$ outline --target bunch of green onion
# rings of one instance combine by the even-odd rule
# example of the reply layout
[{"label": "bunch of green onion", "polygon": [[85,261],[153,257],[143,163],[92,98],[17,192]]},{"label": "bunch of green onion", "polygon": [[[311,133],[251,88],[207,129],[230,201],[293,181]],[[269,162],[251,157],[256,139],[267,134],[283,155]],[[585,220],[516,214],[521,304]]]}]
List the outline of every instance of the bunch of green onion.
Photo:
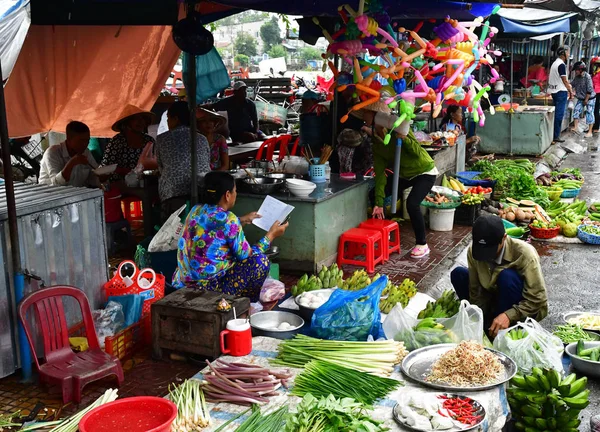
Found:
[{"label": "bunch of green onion", "polygon": [[288,407],[284,406],[273,412],[266,415],[262,415],[257,405],[253,405],[253,414],[245,420],[236,430],[236,432],[281,432],[284,422],[285,416],[288,411]]},{"label": "bunch of green onion", "polygon": [[78,431],[79,422],[87,413],[100,406],[116,400],[118,396],[118,391],[115,389],[109,389],[99,398],[95,402],[76,414],[60,422],[57,426],[50,430],[50,432],[74,432]]},{"label": "bunch of green onion", "polygon": [[338,398],[350,397],[359,402],[371,406],[375,401],[384,397],[389,393],[403,384],[395,379],[385,378],[323,361],[310,361],[302,373],[296,377],[292,394],[302,397],[309,393],[316,397],[332,395]]},{"label": "bunch of green onion", "polygon": [[210,423],[210,415],[200,383],[198,380],[191,379],[186,381],[170,390],[169,398],[177,407],[178,413],[176,418],[172,425],[172,432],[185,432],[198,430],[208,426]]},{"label": "bunch of green onion", "polygon": [[8,415],[0,415],[0,432],[4,429],[2,428],[17,427],[22,425],[19,423],[15,423],[13,422],[13,418],[19,417],[20,411],[16,412]]},{"label": "bunch of green onion", "polygon": [[276,364],[302,368],[307,363],[312,360],[320,360],[356,370],[379,375],[388,375],[393,371],[394,365],[400,363],[407,353],[403,343],[391,340],[368,342],[344,341],[334,341],[317,339],[299,334],[295,338],[282,341],[278,348],[278,357],[270,362]]}]

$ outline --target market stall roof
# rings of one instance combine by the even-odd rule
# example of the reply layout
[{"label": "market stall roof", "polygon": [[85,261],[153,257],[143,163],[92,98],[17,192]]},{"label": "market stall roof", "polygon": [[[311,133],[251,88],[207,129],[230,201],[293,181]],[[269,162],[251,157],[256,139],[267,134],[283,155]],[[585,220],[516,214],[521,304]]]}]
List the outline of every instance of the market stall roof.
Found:
[{"label": "market stall roof", "polygon": [[525,0],[524,5],[529,8],[543,9],[552,11],[565,12],[590,13],[597,13],[600,9],[600,1],[594,0]]},{"label": "market stall roof", "polygon": [[560,12],[548,10],[543,10],[526,7],[522,9],[500,9],[498,13],[491,18],[491,23],[500,29],[500,38],[504,39],[508,38],[537,36],[555,33],[566,33],[577,30],[578,26],[577,19],[577,13],[571,12]]},{"label": "market stall roof", "polygon": [[72,120],[84,121],[90,128],[93,136],[114,136],[111,126],[128,103],[148,111],[154,104],[180,53],[172,38],[170,26],[40,26],[32,25],[10,78],[5,86],[8,127],[11,137],[26,136],[51,130],[64,132],[67,124]]},{"label": "market stall roof", "polygon": [[[325,0],[318,2],[311,0],[300,0],[292,2],[283,2],[279,0],[221,0],[214,2],[204,2],[201,7],[204,22],[211,22],[222,17],[224,11],[214,12],[208,12],[203,5],[216,4],[231,7],[230,14],[236,13],[247,9],[292,15],[327,17],[338,17],[338,7],[345,2],[337,0]],[[473,17],[490,15],[497,3],[479,3],[475,2],[469,3],[465,2],[438,0],[426,0],[418,2],[403,0],[399,1],[383,0],[383,5],[390,16],[397,19],[430,18],[444,18],[449,15],[459,19],[469,19]]]}]

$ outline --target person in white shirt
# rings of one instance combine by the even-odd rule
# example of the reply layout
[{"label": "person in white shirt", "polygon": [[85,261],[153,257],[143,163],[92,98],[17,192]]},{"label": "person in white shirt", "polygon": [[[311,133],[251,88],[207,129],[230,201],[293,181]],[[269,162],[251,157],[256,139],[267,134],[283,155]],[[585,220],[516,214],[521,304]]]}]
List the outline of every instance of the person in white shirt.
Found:
[{"label": "person in white shirt", "polygon": [[552,65],[550,69],[550,73],[548,83],[548,91],[551,95],[554,102],[555,109],[554,124],[554,131],[553,142],[557,143],[564,142],[560,137],[563,119],[567,108],[567,101],[572,98],[573,91],[567,77],[567,72],[565,63],[569,55],[568,48],[560,48],[556,51],[558,57]]},{"label": "person in white shirt", "polygon": [[48,148],[44,154],[41,163],[39,179],[39,183],[43,184],[61,186],[66,185],[78,187],[97,187],[100,183],[99,179],[92,171],[99,167],[91,153],[87,148],[90,138],[90,131],[87,125],[81,122],[73,121],[66,126],[66,141]]}]

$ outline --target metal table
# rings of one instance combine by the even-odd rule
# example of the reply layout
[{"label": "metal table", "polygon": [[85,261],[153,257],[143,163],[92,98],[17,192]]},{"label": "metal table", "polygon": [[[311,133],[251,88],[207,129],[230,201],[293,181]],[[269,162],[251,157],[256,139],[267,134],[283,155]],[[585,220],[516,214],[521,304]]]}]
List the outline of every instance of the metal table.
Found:
[{"label": "metal table", "polygon": [[241,163],[245,162],[255,156],[264,141],[257,141],[249,143],[243,144],[233,147],[228,147],[228,152],[230,160],[230,164],[233,163]]}]

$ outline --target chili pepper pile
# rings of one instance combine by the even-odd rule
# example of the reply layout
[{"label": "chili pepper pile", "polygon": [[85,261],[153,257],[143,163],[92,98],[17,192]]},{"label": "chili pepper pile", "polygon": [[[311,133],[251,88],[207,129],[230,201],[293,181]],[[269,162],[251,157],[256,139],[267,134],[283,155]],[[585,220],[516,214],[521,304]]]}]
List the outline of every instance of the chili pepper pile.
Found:
[{"label": "chili pepper pile", "polygon": [[[448,396],[440,395],[439,398],[444,400],[441,406],[445,409],[452,419],[467,425],[472,426],[480,422],[482,418],[480,412],[480,408],[476,407],[473,400],[469,398],[450,397]],[[439,414],[445,416],[444,412],[440,409]]]}]

